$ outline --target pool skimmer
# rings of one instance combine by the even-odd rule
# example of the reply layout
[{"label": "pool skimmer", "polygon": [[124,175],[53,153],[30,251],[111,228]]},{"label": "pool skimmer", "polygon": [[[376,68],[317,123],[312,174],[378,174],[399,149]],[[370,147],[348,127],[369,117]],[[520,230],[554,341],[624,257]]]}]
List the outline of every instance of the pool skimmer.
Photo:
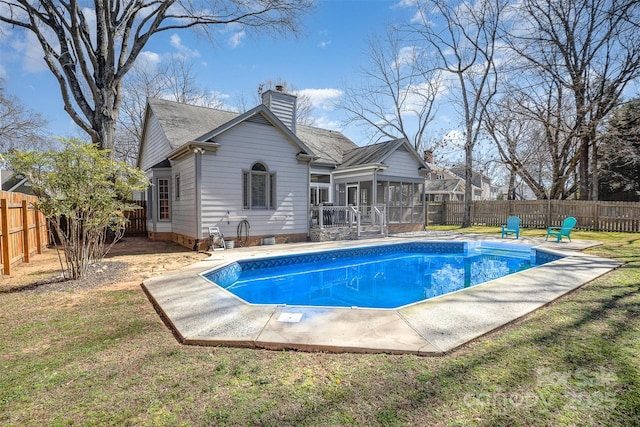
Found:
[{"label": "pool skimmer", "polygon": [[279,315],[277,321],[282,322],[292,323],[296,323],[300,322],[302,317],[303,313],[284,313],[284,312]]}]

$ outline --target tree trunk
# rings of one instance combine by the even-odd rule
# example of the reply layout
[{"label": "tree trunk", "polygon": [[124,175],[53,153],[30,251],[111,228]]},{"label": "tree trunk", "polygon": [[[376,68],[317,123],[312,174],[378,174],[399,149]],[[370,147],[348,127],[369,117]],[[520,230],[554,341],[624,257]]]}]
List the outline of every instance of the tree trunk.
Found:
[{"label": "tree trunk", "polygon": [[97,145],[100,150],[111,150],[111,155],[113,155],[116,127],[116,121],[117,119],[114,114],[109,115],[98,112],[95,116],[100,116],[95,118],[94,124],[94,128],[98,130],[98,136],[99,140],[93,140],[92,142]]},{"label": "tree trunk", "polygon": [[591,152],[591,170],[593,171],[591,175],[591,200],[599,200],[599,180],[598,157],[596,138],[593,134],[593,146]]},{"label": "tree trunk", "polygon": [[[463,215],[462,228],[466,228],[471,226],[471,208],[473,199],[472,176],[473,168],[472,170],[473,160],[472,145],[468,140],[465,146],[465,190],[464,211]],[[468,134],[466,138],[471,138]]]},{"label": "tree trunk", "polygon": [[516,200],[516,192],[515,183],[517,174],[515,170],[516,169],[511,168],[510,171],[509,181],[508,188],[507,200]]},{"label": "tree trunk", "polygon": [[590,193],[589,190],[590,177],[589,176],[589,162],[590,158],[589,153],[589,139],[586,135],[581,137],[579,168],[579,187],[578,200],[589,200]]}]

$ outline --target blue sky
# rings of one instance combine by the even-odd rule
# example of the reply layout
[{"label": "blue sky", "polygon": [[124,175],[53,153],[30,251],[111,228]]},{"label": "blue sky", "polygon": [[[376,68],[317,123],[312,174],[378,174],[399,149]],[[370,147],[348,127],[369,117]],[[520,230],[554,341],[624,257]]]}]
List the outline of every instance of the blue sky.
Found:
[{"label": "blue sky", "polygon": [[[408,22],[413,10],[399,6],[401,0],[319,0],[316,7],[302,20],[301,33],[298,37],[288,37],[245,34],[238,28],[228,28],[220,32],[217,42],[213,44],[187,30],[156,34],[145,48],[144,57],[154,61],[166,61],[171,55],[182,54],[195,64],[193,69],[200,85],[219,94],[220,99],[232,106],[236,106],[239,98],[253,99],[259,83],[266,80],[283,79],[312,98],[314,105],[313,116],[317,126],[340,130],[359,144],[367,143],[355,128],[341,128],[342,112],[329,108],[345,85],[356,84],[359,79],[358,68],[366,65],[365,48],[366,37],[376,32],[382,34],[389,23]],[[65,112],[57,83],[44,64],[39,47],[22,32],[4,27],[4,34],[0,34],[0,77],[4,78],[5,91],[19,98],[30,109],[41,113],[49,122],[49,129],[53,134],[63,136],[84,136],[75,126]]]}]

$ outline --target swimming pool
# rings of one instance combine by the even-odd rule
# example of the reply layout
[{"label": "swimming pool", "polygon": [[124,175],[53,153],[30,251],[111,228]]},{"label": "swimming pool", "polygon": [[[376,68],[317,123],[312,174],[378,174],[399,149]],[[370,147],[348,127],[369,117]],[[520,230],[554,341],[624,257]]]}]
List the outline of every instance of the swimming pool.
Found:
[{"label": "swimming pool", "polygon": [[562,256],[537,250],[531,246],[496,242],[460,242],[424,241],[363,247],[236,261],[204,273],[203,277],[250,304],[269,304],[332,307],[395,308],[454,292],[555,260]]}]

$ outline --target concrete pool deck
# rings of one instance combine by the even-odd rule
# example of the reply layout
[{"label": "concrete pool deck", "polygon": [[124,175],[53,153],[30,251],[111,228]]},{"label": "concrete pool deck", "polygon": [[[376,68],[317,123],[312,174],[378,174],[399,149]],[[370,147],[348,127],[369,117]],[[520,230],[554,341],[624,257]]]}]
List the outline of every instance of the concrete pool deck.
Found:
[{"label": "concrete pool deck", "polygon": [[[408,353],[422,355],[437,355],[445,353],[529,313],[621,265],[618,261],[587,255],[579,251],[600,244],[592,241],[554,242],[523,237],[518,240],[482,235],[426,232],[418,235],[351,241],[287,244],[241,248],[213,252],[210,257],[175,273],[147,279],[142,286],[149,299],[182,343],[200,345],[220,345],[272,349],[293,349],[310,351]],[[565,258],[528,270],[443,296],[396,309],[326,308],[277,305],[248,305],[201,277],[200,273],[236,260],[333,249],[404,242],[409,240],[484,240],[526,244],[562,254]]]}]

